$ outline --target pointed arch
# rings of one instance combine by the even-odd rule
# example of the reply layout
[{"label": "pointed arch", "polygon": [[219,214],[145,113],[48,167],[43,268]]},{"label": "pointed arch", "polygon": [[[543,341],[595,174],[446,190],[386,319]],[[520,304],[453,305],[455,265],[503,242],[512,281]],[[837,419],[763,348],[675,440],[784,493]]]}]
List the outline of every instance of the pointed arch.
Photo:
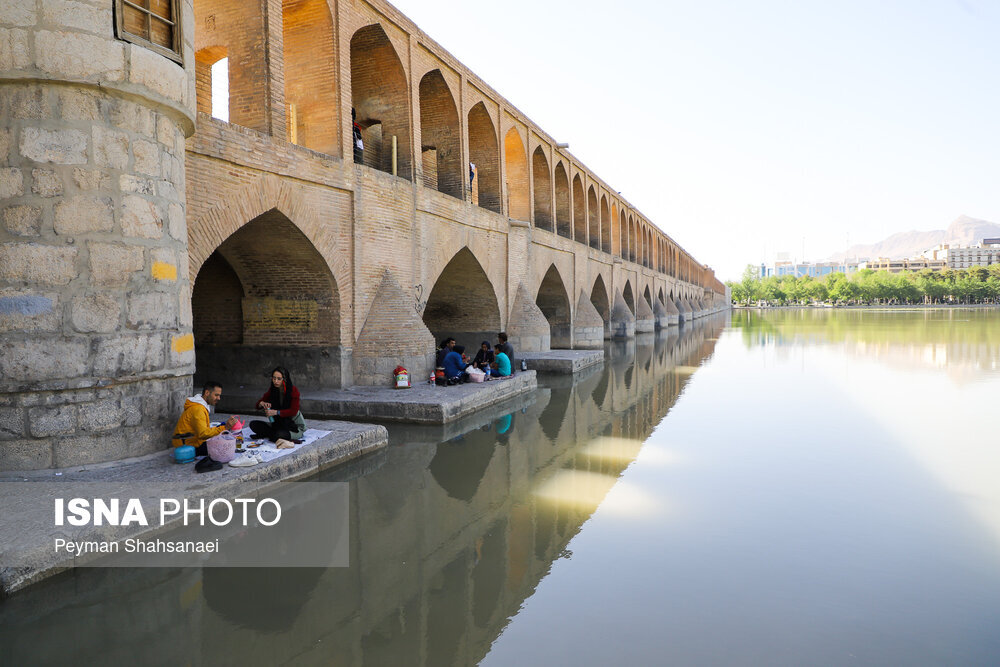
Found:
[{"label": "pointed arch", "polygon": [[606,197],[603,194],[601,198],[600,217],[600,249],[605,252],[612,253],[611,235],[611,222],[612,218]]},{"label": "pointed arch", "polygon": [[340,156],[340,124],[338,120],[338,62],[334,38],[334,25],[328,4],[323,0],[283,0],[282,7],[284,82],[287,128],[287,138],[291,142],[325,154]]},{"label": "pointed arch", "polygon": [[570,190],[568,176],[561,160],[556,166],[555,173],[556,217],[557,229],[557,233],[561,236],[571,239],[573,238],[573,228],[571,208]]},{"label": "pointed arch", "polygon": [[499,304],[494,287],[482,266],[468,247],[463,247],[452,258],[437,277],[431,290],[422,317],[424,323],[437,341],[449,336],[466,344],[475,344],[484,339],[491,341],[502,325]]},{"label": "pointed arch", "polygon": [[633,292],[631,284],[631,280],[627,280],[622,292],[623,298],[633,315],[635,314],[636,310],[635,298]]},{"label": "pointed arch", "polygon": [[550,344],[553,349],[570,349],[572,344],[572,317],[571,306],[566,286],[557,268],[552,263],[541,281],[536,297],[536,304],[548,320],[550,327]]},{"label": "pointed arch", "polygon": [[623,208],[619,213],[619,256],[624,260],[628,259],[628,249],[629,245],[626,212]]},{"label": "pointed arch", "polygon": [[658,291],[658,299],[661,304],[665,305],[664,295],[664,291],[662,287],[660,287]]},{"label": "pointed arch", "polygon": [[610,331],[611,302],[608,290],[602,276],[598,275],[591,290],[590,299],[595,308],[601,316],[605,324],[605,334],[607,335]]},{"label": "pointed arch", "polygon": [[648,285],[644,289],[643,297],[647,303],[651,310],[653,305],[650,289]]},{"label": "pointed arch", "polygon": [[465,170],[463,166],[461,143],[461,132],[457,107],[450,89],[440,70],[436,69],[424,74],[419,85],[422,179],[425,187],[431,188],[456,198],[462,199]]},{"label": "pointed arch", "polygon": [[587,197],[588,209],[588,232],[589,246],[599,250],[601,241],[600,228],[600,214],[597,197],[593,184],[588,189]]},{"label": "pointed arch", "polygon": [[574,240],[580,243],[587,244],[587,237],[586,202],[582,181],[578,173],[573,180],[573,208]]},{"label": "pointed arch", "polygon": [[629,255],[628,259],[633,263],[637,261],[638,248],[637,247],[637,238],[635,226],[635,222],[631,214],[628,221],[629,233]]},{"label": "pointed arch", "polygon": [[525,148],[517,127],[512,127],[505,136],[504,143],[508,208],[508,217],[515,220],[528,221],[530,217],[529,182],[527,158]]},{"label": "pointed arch", "polygon": [[542,146],[538,146],[533,153],[532,160],[533,195],[533,213],[535,226],[555,233],[552,211],[552,179],[549,169],[549,164]]},{"label": "pointed arch", "polygon": [[473,202],[488,210],[501,214],[499,149],[496,128],[484,104],[480,101],[470,110],[468,118],[469,148],[470,160],[475,166],[475,177],[473,181]]},{"label": "pointed arch", "polygon": [[400,59],[381,25],[376,23],[364,27],[355,32],[350,41],[352,106],[356,113],[356,121],[361,128],[364,143],[363,164],[392,174],[392,136],[397,138],[397,176],[406,179],[411,179],[410,112],[407,78]]}]

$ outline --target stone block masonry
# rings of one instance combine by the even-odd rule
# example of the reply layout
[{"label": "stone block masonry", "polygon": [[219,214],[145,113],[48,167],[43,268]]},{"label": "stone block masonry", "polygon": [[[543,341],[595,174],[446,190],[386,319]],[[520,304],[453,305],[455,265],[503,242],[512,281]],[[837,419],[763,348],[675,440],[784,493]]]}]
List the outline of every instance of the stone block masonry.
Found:
[{"label": "stone block masonry", "polygon": [[[163,448],[189,390],[194,363],[187,273],[187,230],[170,217],[185,208],[183,170],[185,136],[193,130],[193,84],[186,70],[169,59],[115,38],[111,3],[37,3],[32,0],[5,0],[0,15],[0,374],[0,471],[71,466],[141,455]],[[182,50],[191,51],[190,40],[182,40]]]}]

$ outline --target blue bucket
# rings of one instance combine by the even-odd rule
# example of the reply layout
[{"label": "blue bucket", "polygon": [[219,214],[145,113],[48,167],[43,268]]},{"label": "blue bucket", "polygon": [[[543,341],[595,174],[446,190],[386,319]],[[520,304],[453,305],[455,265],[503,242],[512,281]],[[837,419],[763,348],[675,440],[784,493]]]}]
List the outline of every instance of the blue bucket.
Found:
[{"label": "blue bucket", "polygon": [[173,455],[175,463],[192,463],[195,459],[195,448],[189,445],[185,445],[174,448]]}]

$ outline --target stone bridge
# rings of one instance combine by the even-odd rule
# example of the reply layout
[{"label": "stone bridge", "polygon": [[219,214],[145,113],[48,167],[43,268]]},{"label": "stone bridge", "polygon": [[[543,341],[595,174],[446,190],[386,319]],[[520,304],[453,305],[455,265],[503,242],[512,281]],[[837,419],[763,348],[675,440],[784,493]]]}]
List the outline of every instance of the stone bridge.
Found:
[{"label": "stone bridge", "polygon": [[[516,349],[594,348],[611,338],[667,327],[728,306],[725,289],[707,269],[568,151],[386,2],[293,0],[247,3],[236,0],[164,0],[148,11],[118,0],[59,13],[28,0],[7,0],[0,16],[0,470],[66,466],[150,453],[160,448],[195,379],[215,378],[227,384],[260,384],[271,364],[283,363],[304,388],[384,383],[399,363],[419,377],[431,369],[434,341],[449,334],[472,347],[506,329]],[[228,121],[211,117],[212,96],[228,97]],[[356,130],[364,150],[354,150]]]}]

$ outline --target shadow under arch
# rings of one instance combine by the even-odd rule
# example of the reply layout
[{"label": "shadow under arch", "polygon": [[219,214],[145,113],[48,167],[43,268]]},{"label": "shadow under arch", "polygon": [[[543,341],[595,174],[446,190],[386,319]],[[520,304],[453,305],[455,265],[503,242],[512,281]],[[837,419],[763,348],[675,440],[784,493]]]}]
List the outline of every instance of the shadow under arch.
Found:
[{"label": "shadow under arch", "polygon": [[470,161],[477,166],[472,189],[473,202],[479,206],[497,213],[501,213],[500,176],[500,166],[498,142],[496,128],[484,103],[479,101],[468,113],[468,133]]},{"label": "shadow under arch", "polygon": [[473,354],[482,340],[493,342],[501,324],[500,310],[494,287],[479,262],[468,247],[463,247],[453,257],[439,275],[429,295],[422,319],[436,341],[451,336]]},{"label": "shadow under arch", "polygon": [[594,283],[590,296],[590,300],[604,321],[604,335],[606,339],[611,336],[610,324],[611,304],[607,288],[602,276],[598,275]]},{"label": "shadow under arch", "polygon": [[631,280],[625,282],[626,283],[622,291],[623,299],[634,316],[636,309],[635,299],[631,285]]},{"label": "shadow under arch", "polygon": [[550,344],[552,349],[570,349],[572,345],[572,317],[571,306],[565,284],[554,264],[551,264],[540,284],[536,298],[536,304],[548,320],[550,327]]},{"label": "shadow under arch", "polygon": [[340,124],[338,120],[339,98],[338,83],[339,65],[333,37],[335,33],[330,8],[324,0],[282,0],[282,36],[285,102],[288,109],[288,141],[322,153],[340,157]]},{"label": "shadow under arch", "polygon": [[463,199],[465,171],[462,163],[461,136],[458,111],[451,91],[440,70],[436,69],[424,74],[419,84],[419,99],[421,142],[422,178],[424,186],[459,199]]},{"label": "shadow under arch", "polygon": [[647,286],[644,290],[643,296],[651,310],[653,305],[652,298],[649,286]]},{"label": "shadow under arch", "polygon": [[451,498],[465,502],[470,502],[476,494],[493,457],[496,445],[490,434],[473,431],[461,438],[438,444],[435,455],[427,467],[438,484]]},{"label": "shadow under arch", "polygon": [[290,369],[297,385],[304,387],[340,387],[343,383],[344,358],[340,336],[341,322],[340,295],[337,283],[326,260],[301,230],[280,211],[272,208],[242,226],[221,243],[200,267],[192,289],[192,315],[196,354],[195,386],[211,378],[224,383],[266,387],[266,373],[279,362]]},{"label": "shadow under arch", "polygon": [[526,221],[530,220],[529,177],[527,158],[523,142],[517,128],[513,126],[506,134],[504,140],[508,213],[509,218],[517,220]]},{"label": "shadow under arch", "polygon": [[542,146],[537,146],[532,155],[533,203],[534,226],[555,233],[552,200],[552,179],[549,168],[549,164]]}]

